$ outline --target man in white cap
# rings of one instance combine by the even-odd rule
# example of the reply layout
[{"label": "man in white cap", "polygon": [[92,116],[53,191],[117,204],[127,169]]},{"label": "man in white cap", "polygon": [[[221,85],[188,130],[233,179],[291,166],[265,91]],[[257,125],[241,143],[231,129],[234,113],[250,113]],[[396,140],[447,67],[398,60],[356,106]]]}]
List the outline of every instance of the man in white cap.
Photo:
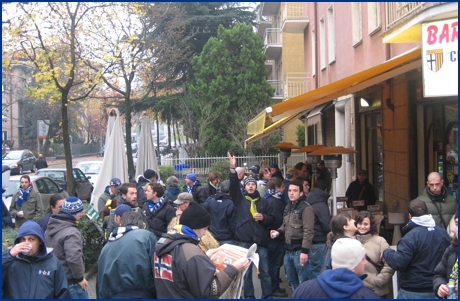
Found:
[{"label": "man in white cap", "polygon": [[299,286],[292,296],[293,299],[380,299],[380,297],[368,288],[364,287],[362,280],[368,275],[363,273],[367,262],[366,257],[366,251],[363,245],[357,240],[350,238],[339,238],[334,244],[331,251],[332,265],[332,270],[326,270],[315,279],[304,282]]},{"label": "man in white cap", "polygon": [[200,205],[196,202],[191,202],[188,208],[186,208],[180,217],[180,224],[174,226],[171,231],[163,235],[158,241],[155,247],[155,252],[152,262],[152,269],[158,299],[198,299],[217,298],[223,294],[231,284],[238,274],[243,271],[248,267],[250,262],[247,258],[242,258],[226,266],[224,270],[217,272],[215,264],[211,261],[210,257],[215,253],[217,249],[212,249],[205,253],[197,245],[206,232],[211,223],[211,217],[207,211]]},{"label": "man in white cap", "polygon": [[78,223],[84,213],[84,207],[82,201],[76,197],[72,196],[66,199],[59,213],[51,215],[45,235],[46,245],[53,248],[52,253],[58,258],[64,268],[67,277],[71,299],[88,299],[87,287],[88,283],[84,276],[85,269],[83,259],[83,251],[81,234],[78,229]]}]

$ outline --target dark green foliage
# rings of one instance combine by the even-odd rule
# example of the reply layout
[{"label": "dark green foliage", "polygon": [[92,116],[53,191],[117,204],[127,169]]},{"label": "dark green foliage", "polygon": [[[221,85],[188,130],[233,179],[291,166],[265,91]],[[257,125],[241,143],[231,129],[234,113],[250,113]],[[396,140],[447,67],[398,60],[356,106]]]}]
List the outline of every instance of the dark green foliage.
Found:
[{"label": "dark green foliage", "polygon": [[[99,256],[103,246],[103,238],[101,234],[94,224],[89,219],[86,214],[82,216],[79,222],[78,228],[82,236],[83,252],[85,264],[85,270],[87,271],[93,264],[97,263]],[[85,204],[85,212],[86,210],[87,204]]]},{"label": "dark green foliage", "polygon": [[265,63],[266,57],[263,53],[263,43],[259,35],[253,32],[252,26],[237,24],[231,29],[226,29],[222,26],[219,26],[217,38],[210,38],[204,47],[202,53],[193,59],[192,63],[195,77],[194,83],[189,86],[193,110],[196,116],[195,125],[197,131],[199,144],[208,155],[215,156],[226,155],[227,150],[244,153],[243,142],[247,138],[246,129],[249,120],[263,109],[272,103],[270,98],[273,94],[273,90],[265,78],[266,72]]},{"label": "dark green foliage", "polygon": [[229,166],[229,161],[227,160],[221,160],[214,162],[211,166],[208,172],[213,172],[217,173],[219,179],[219,183],[222,183],[223,181],[228,179],[229,171],[230,173]]},{"label": "dark green foliage", "polygon": [[174,175],[174,168],[175,167],[171,166],[160,165],[159,167],[158,165],[160,177],[164,183],[165,181],[166,183],[166,179],[169,177]]},{"label": "dark green foliage", "polygon": [[17,235],[18,231],[18,229],[14,228],[14,229],[9,227],[7,228],[3,228],[2,231],[2,250],[3,250],[14,245],[14,241]]},{"label": "dark green foliage", "polygon": [[303,125],[299,125],[296,127],[296,131],[297,141],[296,139],[297,145],[302,147],[305,146],[305,124],[301,124]]}]

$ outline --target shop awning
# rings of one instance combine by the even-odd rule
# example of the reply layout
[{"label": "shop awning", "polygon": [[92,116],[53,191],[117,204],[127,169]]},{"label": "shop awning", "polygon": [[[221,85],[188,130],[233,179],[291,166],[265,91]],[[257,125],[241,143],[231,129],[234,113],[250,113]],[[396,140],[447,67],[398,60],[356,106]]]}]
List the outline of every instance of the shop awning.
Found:
[{"label": "shop awning", "polygon": [[418,47],[391,59],[383,63],[316,89],[279,103],[265,109],[249,122],[248,127],[248,134],[255,135],[246,140],[246,143],[252,142],[263,137],[273,125],[278,129],[284,126],[286,118],[301,114],[304,111],[323,104],[338,97],[354,93],[368,87],[382,82],[388,79],[421,66],[421,49]]}]

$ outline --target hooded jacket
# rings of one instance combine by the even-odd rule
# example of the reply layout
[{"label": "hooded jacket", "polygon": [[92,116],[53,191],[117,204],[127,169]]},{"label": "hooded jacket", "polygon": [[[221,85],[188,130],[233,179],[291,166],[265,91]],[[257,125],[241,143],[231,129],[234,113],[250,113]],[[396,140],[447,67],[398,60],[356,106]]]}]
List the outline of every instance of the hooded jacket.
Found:
[{"label": "hooded jacket", "polygon": [[80,282],[84,279],[84,264],[82,242],[81,234],[77,227],[77,221],[73,216],[61,210],[58,214],[53,214],[50,219],[45,235],[47,245],[53,248],[52,252],[59,260],[64,268],[69,284],[76,284]]},{"label": "hooded jacket", "polygon": [[[11,216],[15,217],[15,225],[17,229],[27,220],[33,220],[35,216],[40,216],[44,209],[44,207],[40,193],[34,188],[30,192],[26,200],[22,202],[22,206],[19,206],[16,202],[19,196],[19,189],[13,196],[11,202],[9,211]],[[18,217],[17,214],[19,211],[23,211],[24,217]]]},{"label": "hooded jacket", "polygon": [[252,197],[260,197],[256,204],[257,212],[263,214],[263,220],[256,222],[250,211],[250,202],[244,197],[248,195],[246,191],[242,193],[239,187],[239,181],[236,173],[229,173],[230,187],[230,194],[236,210],[236,223],[235,236],[236,240],[248,243],[255,243],[263,247],[267,247],[270,239],[270,227],[275,220],[275,216],[273,212],[273,208],[265,198],[261,197],[257,190]]},{"label": "hooded jacket", "polygon": [[423,292],[432,292],[434,274],[434,270],[436,266],[441,260],[443,253],[450,243],[450,238],[446,232],[440,227],[436,226],[434,221],[430,214],[417,217],[413,217],[409,222],[402,230],[403,236],[397,245],[397,251],[390,249],[383,250],[383,256],[385,260],[392,269],[400,272],[399,276],[399,284],[401,288],[408,291]]},{"label": "hooded jacket", "polygon": [[[283,221],[283,215],[286,205],[283,199],[271,194],[267,191],[264,196],[268,201],[272,207],[275,218],[275,219],[271,226],[270,225],[270,230],[276,230],[282,225]],[[273,239],[279,241],[285,242],[285,238],[283,234],[282,234],[277,237]]]},{"label": "hooded jacket", "polygon": [[63,267],[57,258],[47,251],[46,243],[41,228],[36,222],[30,221],[26,221],[19,230],[16,238],[14,244],[18,244],[20,238],[26,235],[36,235],[42,243],[39,248],[39,252],[36,256],[31,257],[20,254],[15,257],[10,255],[10,249],[6,249],[2,251],[2,290],[4,299],[69,299],[70,295],[68,289],[68,284]]},{"label": "hooded jacket", "polygon": [[174,206],[174,203],[173,203],[177,198],[181,191],[178,186],[169,186],[165,191],[163,196],[165,197],[165,201],[166,199],[170,204]]},{"label": "hooded jacket", "polygon": [[106,186],[104,191],[102,195],[99,197],[98,202],[98,210],[100,216],[103,209],[107,202],[107,200],[111,198],[110,187],[111,186]]},{"label": "hooded jacket", "polygon": [[[142,216],[145,224],[148,225],[148,222],[143,210],[142,211],[142,207],[138,207],[138,203],[135,203],[134,207],[131,203],[130,203],[123,199],[121,195],[120,194],[117,198],[117,206],[123,204],[127,205],[132,208],[132,211],[137,212],[139,212]],[[107,227],[104,233],[104,239],[108,239],[108,238],[110,234],[114,229],[118,227],[118,226],[115,221],[114,216],[115,209],[111,209],[107,224]]]},{"label": "hooded jacket", "polygon": [[292,296],[293,299],[380,299],[380,297],[368,288],[364,287],[362,279],[366,278],[366,274],[359,277],[350,270],[342,268],[331,270],[327,270],[322,273],[315,279],[301,283]]},{"label": "hooded jacket", "polygon": [[153,257],[155,245],[157,240],[154,234],[149,231],[130,226],[116,228],[112,233],[108,241],[101,251],[98,261],[98,270],[96,288],[97,299],[108,299],[115,295],[128,299],[143,298],[155,298],[155,288],[151,265],[151,258]]},{"label": "hooded jacket", "polygon": [[[458,246],[451,244],[445,251],[441,260],[436,267],[434,271],[435,274],[433,282],[433,290],[435,294],[439,297],[437,294],[438,289],[441,284],[447,284],[450,276],[452,272],[453,267],[455,263],[458,259]],[[457,280],[458,282],[458,277]]]},{"label": "hooded jacket", "polygon": [[224,293],[238,274],[238,271],[231,265],[226,266],[224,270],[217,272],[215,265],[201,249],[197,245],[200,240],[178,233],[169,233],[164,235],[158,241],[155,248],[155,253],[152,259],[152,267],[157,294],[157,299],[198,299],[217,298]]},{"label": "hooded jacket", "polygon": [[[192,195],[194,200],[201,204],[205,202],[207,197],[206,197],[205,193],[207,193],[203,190],[203,186],[202,186],[200,181],[198,180],[196,180],[191,192]],[[186,184],[183,188],[183,192],[188,192],[187,190],[187,186]]]},{"label": "hooded jacket", "polygon": [[330,231],[330,224],[331,216],[327,202],[330,195],[325,191],[318,188],[312,188],[308,194],[306,200],[313,208],[315,216],[314,221],[314,236],[312,240],[312,244],[319,243],[326,243],[327,239],[327,235]]},{"label": "hooded jacket", "polygon": [[211,216],[211,224],[209,227],[209,231],[213,234],[214,238],[220,241],[227,240],[235,240],[234,234],[236,225],[236,217],[233,203],[230,197],[226,194],[219,192],[213,196],[209,197],[202,206],[208,211]]},{"label": "hooded jacket", "polygon": [[[385,262],[383,269],[379,273],[372,263],[367,262],[365,266],[365,272],[368,276],[363,280],[365,286],[373,290],[377,294],[381,296],[385,295],[389,293],[389,287],[388,285],[395,271]],[[382,251],[390,247],[389,245],[383,237],[375,235],[369,233],[364,235],[356,234],[355,239],[361,242],[364,246],[366,250],[366,253],[373,262],[376,263],[379,261]]]},{"label": "hooded jacket", "polygon": [[[431,214],[436,223],[436,225],[445,229],[449,224],[453,215],[457,212],[458,209],[457,200],[447,193],[447,190],[445,186],[442,187],[442,191],[440,195],[435,195],[430,191],[427,185],[422,195],[418,196],[418,199],[422,200],[427,206],[427,213]],[[441,220],[441,216],[444,223]],[[441,215],[438,213],[441,212]]]}]

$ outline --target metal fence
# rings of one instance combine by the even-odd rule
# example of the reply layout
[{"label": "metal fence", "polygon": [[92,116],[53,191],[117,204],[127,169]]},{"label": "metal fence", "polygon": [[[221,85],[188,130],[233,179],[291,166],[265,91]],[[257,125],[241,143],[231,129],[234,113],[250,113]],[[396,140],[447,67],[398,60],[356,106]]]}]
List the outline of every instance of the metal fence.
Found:
[{"label": "metal fence", "polygon": [[[171,155],[161,156],[161,166],[173,166],[175,175],[179,179],[183,179],[186,174],[192,172],[201,177],[208,177],[210,167],[220,161],[228,162],[228,157],[214,157],[192,158],[175,158]],[[283,163],[278,155],[273,156],[244,156],[236,157],[237,166],[249,168],[254,165],[258,165],[261,167],[267,167],[272,163],[277,163],[280,168],[283,169]],[[299,162],[304,162],[305,160],[304,153],[297,154],[293,153],[288,159],[286,164],[287,168],[292,167]]]}]

